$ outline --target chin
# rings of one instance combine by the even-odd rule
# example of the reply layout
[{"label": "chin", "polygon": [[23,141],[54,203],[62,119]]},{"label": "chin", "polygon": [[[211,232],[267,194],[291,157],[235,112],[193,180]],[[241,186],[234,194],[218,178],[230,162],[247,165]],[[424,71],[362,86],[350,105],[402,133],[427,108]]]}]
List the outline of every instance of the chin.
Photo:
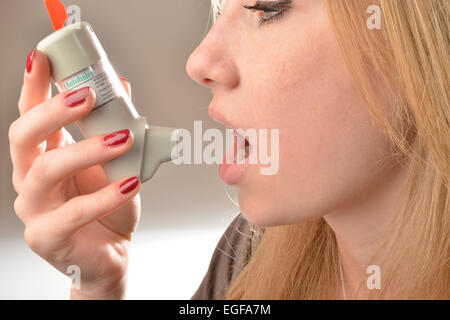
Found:
[{"label": "chin", "polygon": [[252,224],[263,228],[280,226],[285,225],[292,225],[307,222],[325,216],[324,212],[318,208],[310,207],[299,207],[293,204],[290,207],[284,200],[281,204],[280,200],[272,199],[265,197],[256,197],[240,192],[239,193],[239,205],[242,215]]},{"label": "chin", "polygon": [[264,203],[251,197],[252,196],[245,195],[239,192],[239,197],[238,199],[240,211],[247,221],[254,225],[261,227],[269,227],[274,226],[274,211],[269,208],[268,206],[264,206]]},{"label": "chin", "polygon": [[282,211],[278,202],[274,201],[270,201],[270,199],[266,199],[262,200],[259,198],[254,197],[240,193],[239,194],[239,205],[242,215],[253,225],[265,228],[269,227],[273,227],[290,224],[290,219],[288,219],[289,215],[283,213],[283,209]]}]

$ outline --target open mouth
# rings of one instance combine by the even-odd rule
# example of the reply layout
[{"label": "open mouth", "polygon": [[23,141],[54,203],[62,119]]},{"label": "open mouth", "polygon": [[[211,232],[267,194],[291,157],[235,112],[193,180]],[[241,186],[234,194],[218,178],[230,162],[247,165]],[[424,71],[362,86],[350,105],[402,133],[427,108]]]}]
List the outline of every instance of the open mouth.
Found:
[{"label": "open mouth", "polygon": [[[239,182],[243,177],[245,173],[247,165],[251,162],[248,158],[251,159],[253,151],[252,144],[252,138],[250,135],[248,138],[244,131],[239,129],[228,129],[232,131],[232,144],[229,148],[225,156],[223,163],[219,167],[219,171],[221,178],[226,184],[233,185]],[[256,145],[256,141],[254,144]]]},{"label": "open mouth", "polygon": [[234,163],[240,162],[244,161],[248,157],[250,153],[250,149],[251,145],[248,139],[244,136],[240,134],[239,130],[234,129],[233,131],[234,151]]}]

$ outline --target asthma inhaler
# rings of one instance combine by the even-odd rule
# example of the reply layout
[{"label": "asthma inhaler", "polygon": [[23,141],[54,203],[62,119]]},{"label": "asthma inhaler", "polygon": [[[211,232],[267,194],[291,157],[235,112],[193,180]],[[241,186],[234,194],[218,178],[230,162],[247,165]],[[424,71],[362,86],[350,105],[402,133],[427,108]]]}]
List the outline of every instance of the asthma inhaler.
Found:
[{"label": "asthma inhaler", "polygon": [[123,129],[129,129],[135,138],[132,148],[125,154],[102,165],[107,176],[111,182],[129,176],[138,176],[142,183],[151,178],[161,163],[169,161],[177,156],[174,148],[178,141],[178,130],[174,128],[158,127],[148,125],[145,117],[140,117],[109,61],[106,54],[90,24],[86,22],[80,22],[66,26],[56,31],[38,43],[37,49],[45,53],[50,61],[52,72],[52,79],[60,92],[64,92],[87,86],[94,90],[96,95],[96,100],[94,108],[87,116],[76,122],[84,138],[109,133]]}]

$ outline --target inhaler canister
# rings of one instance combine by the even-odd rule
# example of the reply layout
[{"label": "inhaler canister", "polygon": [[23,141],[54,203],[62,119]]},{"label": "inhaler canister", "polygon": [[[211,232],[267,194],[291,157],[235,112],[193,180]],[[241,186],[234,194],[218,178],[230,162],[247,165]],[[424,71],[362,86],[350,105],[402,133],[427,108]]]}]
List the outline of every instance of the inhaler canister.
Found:
[{"label": "inhaler canister", "polygon": [[86,22],[80,22],[65,27],[51,34],[38,43],[37,49],[45,53],[49,59],[52,69],[52,79],[60,93],[88,86],[96,93],[96,102],[94,108],[87,116],[76,122],[82,134],[85,138],[108,133],[123,129],[128,129],[133,132],[134,142],[132,148],[125,154],[102,165],[107,176],[111,182],[129,176],[137,176],[143,182],[151,178],[161,163],[177,158],[176,147],[178,140],[178,130],[174,128],[158,127],[148,125],[145,117],[140,117],[109,61],[106,54],[90,24]]}]

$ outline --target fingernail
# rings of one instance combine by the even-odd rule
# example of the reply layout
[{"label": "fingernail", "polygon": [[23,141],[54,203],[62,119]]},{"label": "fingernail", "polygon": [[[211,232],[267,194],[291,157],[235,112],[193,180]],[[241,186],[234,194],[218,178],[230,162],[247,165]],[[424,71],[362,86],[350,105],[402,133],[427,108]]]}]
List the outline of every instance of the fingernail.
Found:
[{"label": "fingernail", "polygon": [[84,87],[68,94],[69,95],[65,96],[64,101],[65,105],[69,107],[74,107],[79,105],[83,103],[86,99],[89,94],[90,90],[90,89],[89,85],[88,87]]},{"label": "fingernail", "polygon": [[128,82],[130,81],[126,78],[122,76],[121,75],[120,79],[125,81]]},{"label": "fingernail", "polygon": [[125,194],[133,190],[137,187],[139,180],[137,177],[132,177],[122,182],[119,187],[119,191],[123,194]]},{"label": "fingernail", "polygon": [[104,144],[107,146],[116,146],[125,143],[128,139],[130,135],[130,130],[126,129],[125,129],[113,133],[105,137],[104,138]]},{"label": "fingernail", "polygon": [[27,73],[30,73],[32,69],[32,66],[34,58],[36,54],[36,51],[34,50],[32,50],[28,56],[26,66]]}]

